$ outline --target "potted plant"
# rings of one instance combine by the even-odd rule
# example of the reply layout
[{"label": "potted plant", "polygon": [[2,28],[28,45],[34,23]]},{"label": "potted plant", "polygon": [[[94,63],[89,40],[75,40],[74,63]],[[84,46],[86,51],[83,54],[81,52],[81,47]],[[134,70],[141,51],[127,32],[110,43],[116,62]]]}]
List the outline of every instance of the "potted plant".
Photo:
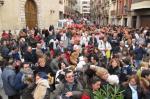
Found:
[{"label": "potted plant", "polygon": [[94,98],[99,99],[123,99],[123,94],[124,90],[120,90],[122,89],[118,86],[116,85],[111,85],[107,84],[107,85],[102,87],[101,89],[96,92],[95,91],[95,95],[96,97]]}]

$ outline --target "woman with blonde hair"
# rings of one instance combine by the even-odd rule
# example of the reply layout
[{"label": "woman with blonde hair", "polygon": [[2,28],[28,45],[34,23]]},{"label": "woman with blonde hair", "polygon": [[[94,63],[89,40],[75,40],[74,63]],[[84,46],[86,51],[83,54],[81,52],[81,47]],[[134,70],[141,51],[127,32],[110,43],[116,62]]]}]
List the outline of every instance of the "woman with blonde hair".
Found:
[{"label": "woman with blonde hair", "polygon": [[105,69],[105,68],[93,65],[91,65],[90,68],[95,71],[97,76],[101,78],[102,84],[103,85],[109,84],[114,85],[118,85],[119,83],[119,79],[117,75],[110,75],[107,69]]}]

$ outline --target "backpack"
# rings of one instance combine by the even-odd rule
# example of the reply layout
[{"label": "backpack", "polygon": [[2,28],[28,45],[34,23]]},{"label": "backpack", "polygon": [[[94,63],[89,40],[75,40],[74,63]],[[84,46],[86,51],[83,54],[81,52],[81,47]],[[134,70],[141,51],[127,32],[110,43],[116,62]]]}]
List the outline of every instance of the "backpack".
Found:
[{"label": "backpack", "polygon": [[51,92],[50,88],[47,88],[46,93],[44,97],[44,99],[50,99],[50,92]]}]

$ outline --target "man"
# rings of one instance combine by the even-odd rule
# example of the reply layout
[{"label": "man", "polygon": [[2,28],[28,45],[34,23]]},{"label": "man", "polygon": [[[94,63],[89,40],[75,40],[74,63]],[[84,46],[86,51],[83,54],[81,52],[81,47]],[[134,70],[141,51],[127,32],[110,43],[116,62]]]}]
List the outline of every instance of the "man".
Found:
[{"label": "man", "polygon": [[98,47],[98,42],[96,38],[94,33],[92,33],[92,36],[91,36],[89,41],[89,45],[91,45],[95,47]]},{"label": "man", "polygon": [[54,92],[52,94],[51,99],[80,99],[82,94],[82,87],[79,81],[74,78],[74,74],[73,71],[69,70],[65,72],[65,77],[64,81],[57,86],[56,90],[54,90]]},{"label": "man", "polygon": [[27,62],[36,63],[37,62],[37,58],[35,52],[33,51],[31,46],[28,46],[27,51],[25,53],[24,58],[25,62]]},{"label": "man", "polygon": [[4,90],[6,94],[8,97],[8,99],[20,99],[20,97],[17,93],[17,92],[14,87],[15,85],[14,81],[16,76],[15,69],[14,61],[13,60],[9,60],[8,67],[7,65],[2,74],[2,76]]}]

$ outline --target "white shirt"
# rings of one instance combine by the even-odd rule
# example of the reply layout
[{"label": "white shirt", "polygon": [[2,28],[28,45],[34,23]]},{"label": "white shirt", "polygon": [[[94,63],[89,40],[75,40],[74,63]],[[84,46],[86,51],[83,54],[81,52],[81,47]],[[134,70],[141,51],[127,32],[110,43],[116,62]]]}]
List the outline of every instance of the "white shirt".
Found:
[{"label": "white shirt", "polygon": [[106,43],[102,40],[100,40],[99,43],[98,48],[103,54],[104,57],[105,55],[105,50],[111,50],[112,48],[109,42],[107,40]]}]

